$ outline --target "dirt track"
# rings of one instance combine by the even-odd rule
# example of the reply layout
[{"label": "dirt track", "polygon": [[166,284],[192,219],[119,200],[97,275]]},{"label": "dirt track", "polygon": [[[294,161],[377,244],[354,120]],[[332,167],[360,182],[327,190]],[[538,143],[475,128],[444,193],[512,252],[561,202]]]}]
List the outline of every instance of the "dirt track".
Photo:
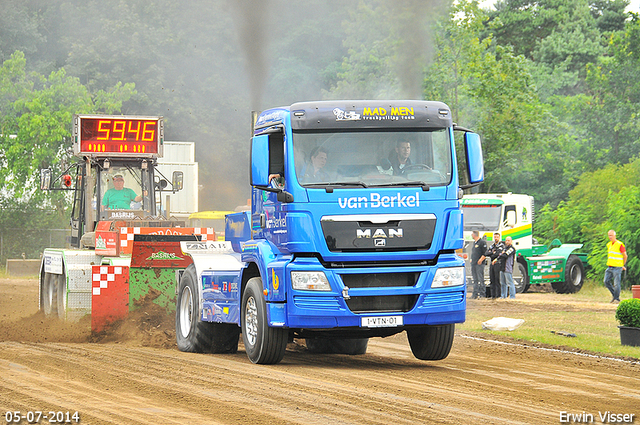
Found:
[{"label": "dirt track", "polygon": [[242,345],[236,355],[203,355],[179,352],[174,346],[170,324],[151,314],[137,317],[122,327],[119,334],[91,338],[85,322],[71,326],[47,321],[37,313],[37,281],[0,279],[0,414],[10,411],[78,412],[82,424],[386,424],[559,424],[561,412],[593,414],[594,423],[601,423],[598,413],[634,414],[634,423],[640,423],[640,364],[616,360],[595,358],[514,345],[508,345],[457,335],[449,358],[439,362],[422,362],[413,358],[404,334],[386,339],[372,339],[365,356],[311,355],[302,345],[290,344],[282,364],[272,366],[252,365],[246,357]]}]

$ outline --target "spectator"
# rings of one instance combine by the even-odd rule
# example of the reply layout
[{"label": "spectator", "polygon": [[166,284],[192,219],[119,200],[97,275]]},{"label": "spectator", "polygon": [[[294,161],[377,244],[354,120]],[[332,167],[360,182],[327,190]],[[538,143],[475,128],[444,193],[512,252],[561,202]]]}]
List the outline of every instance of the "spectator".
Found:
[{"label": "spectator", "polygon": [[472,232],[472,237],[474,241],[471,257],[471,268],[474,284],[472,298],[485,298],[486,293],[486,289],[484,281],[485,254],[487,250],[487,246],[485,240],[480,238],[477,229]]},{"label": "spectator", "polygon": [[515,299],[515,286],[513,278],[513,269],[515,262],[516,249],[512,244],[512,239],[509,235],[505,240],[504,250],[494,262],[500,260],[501,266],[500,278],[501,286],[501,298],[504,299],[509,295],[511,299]]},{"label": "spectator", "polygon": [[607,244],[607,250],[608,254],[607,263],[607,268],[605,272],[604,279],[605,285],[612,295],[611,303],[615,303],[620,301],[621,283],[622,274],[623,270],[626,270],[626,264],[628,257],[625,246],[621,241],[617,240],[615,230],[609,230],[608,233],[609,242]]},{"label": "spectator", "polygon": [[500,285],[500,264],[496,261],[504,249],[504,244],[501,240],[501,235],[499,232],[495,232],[493,236],[493,243],[484,256],[491,258],[490,273],[490,286],[491,298],[495,299],[499,297],[501,292]]}]

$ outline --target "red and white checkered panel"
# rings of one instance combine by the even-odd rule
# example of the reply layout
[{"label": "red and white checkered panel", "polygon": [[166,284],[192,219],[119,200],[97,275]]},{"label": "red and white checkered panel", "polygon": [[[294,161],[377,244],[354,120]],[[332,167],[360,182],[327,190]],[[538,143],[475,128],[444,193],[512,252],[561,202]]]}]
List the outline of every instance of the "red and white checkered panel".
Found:
[{"label": "red and white checkered panel", "polygon": [[132,254],[134,235],[140,235],[138,234],[149,235],[189,235],[193,234],[202,236],[202,241],[211,240],[215,240],[215,233],[213,228],[181,228],[177,227],[169,228],[145,227],[122,227],[120,230],[120,249],[121,254]]},{"label": "red and white checkered panel", "polygon": [[91,323],[92,331],[97,332],[101,332],[109,325],[115,321],[126,318],[129,311],[129,267],[101,265],[97,266],[92,266],[92,300]]}]

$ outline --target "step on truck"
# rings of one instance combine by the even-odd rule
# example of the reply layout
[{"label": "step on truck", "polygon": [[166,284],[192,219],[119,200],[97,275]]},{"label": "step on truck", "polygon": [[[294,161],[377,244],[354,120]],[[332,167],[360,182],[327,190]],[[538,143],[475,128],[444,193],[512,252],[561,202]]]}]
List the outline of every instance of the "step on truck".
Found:
[{"label": "step on truck", "polygon": [[[507,193],[503,194],[465,194],[461,202],[464,214],[465,256],[470,259],[473,242],[470,232],[477,230],[482,238],[486,239],[488,248],[492,244],[494,233],[499,233],[502,241],[510,235],[517,252],[513,276],[517,294],[525,292],[533,285],[550,284],[556,293],[574,293],[580,290],[584,282],[587,254],[579,252],[583,244],[563,243],[556,239],[548,245],[534,243],[533,233],[534,209],[534,199],[530,195]],[[473,287],[469,262],[467,262],[467,281],[469,288]],[[489,264],[486,260],[485,275],[485,285],[489,288]]]},{"label": "step on truck", "polygon": [[141,116],[74,115],[72,125],[72,144],[76,162],[56,176],[51,169],[41,170],[41,190],[66,190],[72,203],[71,232],[68,248],[48,248],[43,252],[40,273],[40,307],[46,315],[66,320],[78,320],[90,314],[92,331],[100,332],[113,322],[126,316],[139,300],[150,293],[155,294],[155,302],[170,309],[175,309],[175,274],[191,262],[190,257],[182,259],[179,242],[186,239],[194,241],[216,239],[212,228],[188,228],[183,221],[173,219],[161,201],[163,193],[181,191],[183,184],[183,172],[175,170],[168,179],[156,169],[158,159],[163,156],[164,128],[162,116]]},{"label": "step on truck", "polygon": [[406,331],[412,353],[421,360],[440,360],[448,356],[453,341],[455,323],[464,322],[466,301],[464,261],[455,251],[463,248],[461,194],[453,131],[461,131],[467,162],[462,166],[466,187],[482,183],[484,173],[480,136],[452,123],[451,111],[444,103],[424,101],[325,101],[298,103],[264,111],[254,121],[250,152],[251,211],[226,215],[225,241],[181,242],[182,251],[194,261],[183,271],[177,284],[176,331],[178,349],[193,352],[236,352],[241,334],[247,356],[253,363],[270,364],[281,362],[288,341],[305,338],[308,351],[322,353],[364,354],[370,337],[385,337]]}]

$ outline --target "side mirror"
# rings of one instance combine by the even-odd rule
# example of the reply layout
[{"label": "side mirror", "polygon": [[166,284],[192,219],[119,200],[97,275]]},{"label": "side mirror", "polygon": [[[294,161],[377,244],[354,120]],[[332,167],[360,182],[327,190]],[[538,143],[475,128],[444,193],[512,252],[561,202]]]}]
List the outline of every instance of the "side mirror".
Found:
[{"label": "side mirror", "polygon": [[484,179],[484,171],[482,147],[480,137],[477,133],[467,132],[464,134],[465,152],[466,152],[467,168],[470,184],[475,185],[482,183]]},{"label": "side mirror", "polygon": [[183,183],[184,175],[182,171],[174,171],[172,177],[172,187],[174,192],[179,191],[183,189]]},{"label": "side mirror", "polygon": [[269,136],[265,134],[254,137],[251,144],[251,186],[269,186]]},{"label": "side mirror", "polygon": [[515,227],[516,223],[516,212],[512,210],[511,211],[507,211],[506,221],[506,225],[511,228]]},{"label": "side mirror", "polygon": [[43,190],[50,190],[51,188],[51,170],[49,169],[41,169],[40,172],[40,189]]}]

